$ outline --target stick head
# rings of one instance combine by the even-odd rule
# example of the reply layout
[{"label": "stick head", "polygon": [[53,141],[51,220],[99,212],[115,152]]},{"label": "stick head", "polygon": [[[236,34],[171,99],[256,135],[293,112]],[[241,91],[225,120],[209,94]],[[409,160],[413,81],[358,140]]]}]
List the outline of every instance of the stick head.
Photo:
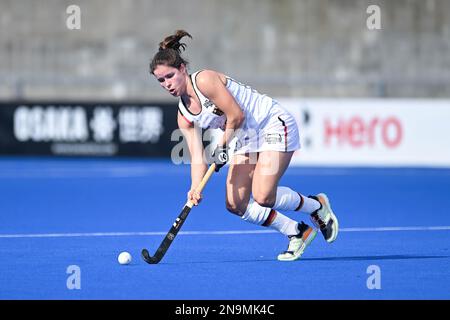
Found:
[{"label": "stick head", "polygon": [[156,256],[154,257],[150,256],[150,255],[147,249],[143,249],[141,253],[143,260],[150,264],[156,264],[161,260],[156,257]]}]

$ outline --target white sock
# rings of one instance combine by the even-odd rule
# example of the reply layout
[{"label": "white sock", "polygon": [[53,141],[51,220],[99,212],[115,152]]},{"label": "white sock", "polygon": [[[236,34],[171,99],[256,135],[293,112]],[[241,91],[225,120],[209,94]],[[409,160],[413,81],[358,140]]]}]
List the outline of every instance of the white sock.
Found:
[{"label": "white sock", "polygon": [[298,210],[301,212],[309,214],[320,208],[320,203],[314,199],[301,195],[297,192],[287,187],[279,186],[277,189],[276,200],[273,209],[280,210],[286,210],[293,211]]},{"label": "white sock", "polygon": [[295,235],[299,233],[299,231],[297,228],[297,222],[282,214],[270,208],[264,207],[261,206],[252,199],[251,198],[247,207],[246,211],[242,217],[242,219],[253,224],[255,224],[272,228],[278,231],[287,236],[291,235]]},{"label": "white sock", "polygon": [[251,198],[248,204],[245,212],[241,218],[244,220],[253,224],[262,225],[265,223],[269,216],[271,209],[272,208],[263,207],[261,206]]},{"label": "white sock", "polygon": [[275,216],[272,220],[270,224],[266,225],[269,227],[276,230],[287,236],[296,235],[299,233],[298,227],[297,229],[298,222],[293,220],[286,216],[272,209],[272,212]]},{"label": "white sock", "polygon": [[296,210],[299,206],[301,201],[300,195],[298,193],[288,187],[280,186],[277,189],[275,204],[274,203],[273,209],[278,210],[285,210],[292,211]]},{"label": "white sock", "polygon": [[321,206],[320,202],[316,200],[302,195],[303,200],[303,204],[299,211],[305,213],[310,214],[319,209]]}]

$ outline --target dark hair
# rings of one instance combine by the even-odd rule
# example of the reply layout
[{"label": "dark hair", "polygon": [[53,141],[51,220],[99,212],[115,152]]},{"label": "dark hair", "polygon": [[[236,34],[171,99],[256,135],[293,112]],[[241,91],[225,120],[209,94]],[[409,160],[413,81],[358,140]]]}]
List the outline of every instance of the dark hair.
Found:
[{"label": "dark hair", "polygon": [[186,44],[180,42],[181,39],[186,36],[192,38],[192,36],[187,32],[183,30],[177,30],[174,34],[166,37],[159,45],[159,50],[154,56],[150,64],[150,71],[153,75],[155,68],[159,65],[165,65],[173,67],[179,69],[182,64],[187,65],[188,61],[181,57],[181,52],[185,50]]}]

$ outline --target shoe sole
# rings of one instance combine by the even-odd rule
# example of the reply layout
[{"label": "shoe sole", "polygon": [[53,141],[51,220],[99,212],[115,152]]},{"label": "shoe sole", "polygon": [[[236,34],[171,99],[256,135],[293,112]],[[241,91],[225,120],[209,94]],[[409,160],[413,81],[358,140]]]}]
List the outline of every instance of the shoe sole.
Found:
[{"label": "shoe sole", "polygon": [[317,234],[317,231],[312,228],[311,232],[306,239],[304,244],[303,246],[303,250],[299,250],[302,252],[298,255],[294,255],[290,258],[281,258],[281,260],[278,256],[278,261],[294,261],[299,259],[303,254],[306,249],[315,238]]},{"label": "shoe sole", "polygon": [[335,228],[336,232],[327,240],[325,240],[329,243],[331,243],[335,241],[337,237],[339,230],[339,224],[338,220],[335,215],[331,208],[327,195],[323,193],[321,193],[316,196],[324,199],[325,203],[326,207],[327,206],[335,225]]}]

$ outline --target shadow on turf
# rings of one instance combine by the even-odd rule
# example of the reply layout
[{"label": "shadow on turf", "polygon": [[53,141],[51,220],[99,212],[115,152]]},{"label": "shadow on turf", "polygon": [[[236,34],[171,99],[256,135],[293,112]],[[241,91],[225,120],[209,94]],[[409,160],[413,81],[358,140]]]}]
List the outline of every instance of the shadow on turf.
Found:
[{"label": "shadow on turf", "polygon": [[308,260],[315,261],[356,261],[379,260],[397,260],[420,259],[433,259],[450,258],[450,256],[433,256],[413,255],[381,255],[377,256],[361,256],[339,257],[334,257],[312,258],[304,258],[300,260],[306,261]]},{"label": "shadow on turf", "polygon": [[[307,258],[302,258],[297,262],[306,261],[359,261],[382,260],[398,260],[421,259],[435,259],[450,258],[450,256],[435,256],[413,255],[380,255],[376,256],[357,256],[335,257]],[[160,263],[163,264],[171,265],[178,264],[195,264],[220,263],[229,263],[262,262],[278,262],[275,257],[272,259],[265,259],[243,260],[221,260],[199,261],[173,262],[165,263]]]}]

